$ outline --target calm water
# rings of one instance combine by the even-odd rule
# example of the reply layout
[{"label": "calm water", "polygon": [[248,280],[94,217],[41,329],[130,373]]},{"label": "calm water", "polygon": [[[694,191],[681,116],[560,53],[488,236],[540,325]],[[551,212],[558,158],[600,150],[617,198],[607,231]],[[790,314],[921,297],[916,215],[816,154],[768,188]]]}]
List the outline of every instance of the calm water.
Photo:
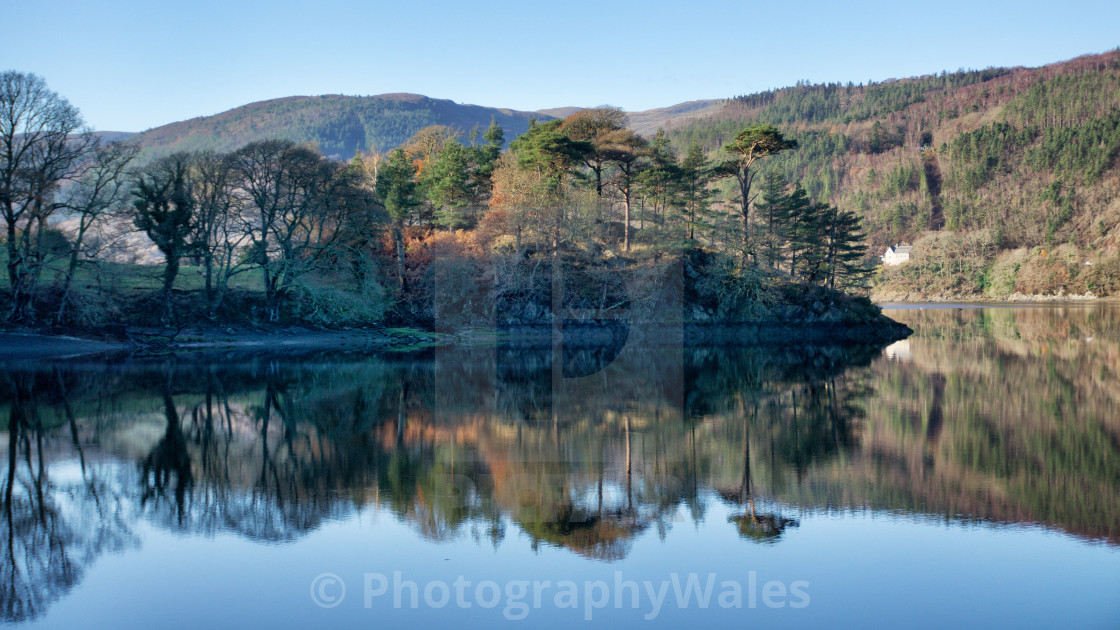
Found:
[{"label": "calm water", "polygon": [[531,352],[489,348],[438,350],[420,357],[142,359],[10,365],[0,380],[0,461],[4,497],[0,575],[0,619],[38,628],[407,627],[737,626],[1005,627],[1120,627],[1120,306],[1071,307],[902,309],[888,312],[918,331],[910,339],[885,348],[694,350],[625,347],[620,354]]}]

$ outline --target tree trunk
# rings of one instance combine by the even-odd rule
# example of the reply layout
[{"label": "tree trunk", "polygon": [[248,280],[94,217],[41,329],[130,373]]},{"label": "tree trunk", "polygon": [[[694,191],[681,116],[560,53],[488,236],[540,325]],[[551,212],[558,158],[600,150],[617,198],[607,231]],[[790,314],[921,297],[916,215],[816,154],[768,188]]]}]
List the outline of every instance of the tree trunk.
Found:
[{"label": "tree trunk", "polygon": [[628,187],[624,192],[624,204],[625,208],[624,217],[624,249],[626,252],[630,252],[630,234],[631,212],[631,194]]},{"label": "tree trunk", "polygon": [[405,273],[405,250],[401,225],[395,225],[393,229],[394,240],[396,245],[397,261],[397,270],[401,294],[405,294],[408,290],[407,281]]},{"label": "tree trunk", "polygon": [[12,291],[13,307],[7,318],[11,321],[17,321],[23,317],[22,275],[22,258],[17,238],[17,234],[14,221],[8,221],[8,234],[7,243],[8,255],[7,268],[10,286]]},{"label": "tree trunk", "polygon": [[65,311],[68,304],[71,287],[78,263],[81,238],[80,232],[78,238],[71,252],[68,263],[67,270],[63,283],[59,306],[56,316],[56,324],[61,324],[65,316]]},{"label": "tree trunk", "polygon": [[210,316],[213,317],[216,306],[215,294],[213,284],[213,272],[214,258],[213,253],[209,245],[206,245],[206,251],[204,255],[205,273],[205,293]]},{"label": "tree trunk", "polygon": [[741,184],[742,202],[741,211],[743,226],[743,246],[744,258],[748,255],[750,236],[749,231],[749,183],[742,179]]},{"label": "tree trunk", "polygon": [[168,255],[164,274],[162,292],[164,307],[164,312],[161,322],[165,325],[170,325],[173,320],[172,295],[172,288],[180,266],[179,257],[176,255]]}]

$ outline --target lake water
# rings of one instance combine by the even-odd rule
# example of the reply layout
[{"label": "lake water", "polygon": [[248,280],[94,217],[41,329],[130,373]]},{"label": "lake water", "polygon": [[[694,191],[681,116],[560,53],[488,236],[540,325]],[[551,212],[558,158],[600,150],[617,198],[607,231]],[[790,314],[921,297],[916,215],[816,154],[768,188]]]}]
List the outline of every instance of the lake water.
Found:
[{"label": "lake water", "polygon": [[891,347],[702,349],[625,347],[612,353],[533,351],[504,348],[439,349],[417,356],[139,358],[8,365],[0,383],[0,467],[4,482],[0,575],[0,620],[33,628],[585,627],[751,627],[1120,627],[1120,306],[1090,305],[1001,308],[905,308],[886,311],[917,331]]}]

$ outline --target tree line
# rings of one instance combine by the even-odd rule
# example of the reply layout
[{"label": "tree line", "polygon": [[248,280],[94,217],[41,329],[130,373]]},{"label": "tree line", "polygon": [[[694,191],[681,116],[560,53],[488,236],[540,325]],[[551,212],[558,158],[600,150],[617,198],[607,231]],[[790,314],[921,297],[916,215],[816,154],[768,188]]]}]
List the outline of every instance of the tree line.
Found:
[{"label": "tree line", "polygon": [[[679,158],[663,130],[647,139],[628,129],[625,112],[608,106],[582,110],[563,120],[535,121],[503,151],[506,133],[495,121],[466,135],[448,126],[429,126],[389,153],[358,153],[348,163],[328,159],[313,145],[283,140],[258,140],[231,152],[188,151],[144,162],[135,146],[102,142],[84,126],[79,111],[34,75],[6,71],[0,78],[0,209],[3,214],[12,321],[75,320],[76,280],[81,266],[103,258],[107,225],[142,232],[163,257],[158,307],[163,324],[175,323],[175,288],[183,260],[199,267],[203,284],[194,309],[216,320],[234,277],[249,273],[262,298],[262,318],[279,322],[285,309],[316,314],[322,322],[336,320],[343,311],[361,311],[365,319],[376,319],[415,293],[410,268],[430,240],[442,233],[489,258],[540,262],[578,251],[590,265],[615,257],[627,264],[662,262],[690,250],[705,250],[722,258],[731,276],[841,288],[863,287],[868,273],[857,216],[812,198],[800,184],[789,185],[777,170],[758,180],[768,157],[797,150],[798,144],[771,125],[748,125],[711,157],[694,144]],[[65,217],[69,228],[62,235],[52,225]],[[48,269],[61,279],[45,281]]]}]

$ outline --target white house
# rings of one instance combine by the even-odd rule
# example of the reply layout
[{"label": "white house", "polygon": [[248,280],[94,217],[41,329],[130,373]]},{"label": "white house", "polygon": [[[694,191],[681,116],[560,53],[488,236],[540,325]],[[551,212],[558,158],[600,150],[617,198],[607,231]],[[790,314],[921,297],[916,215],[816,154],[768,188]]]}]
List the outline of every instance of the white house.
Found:
[{"label": "white house", "polygon": [[887,248],[885,252],[881,257],[882,261],[884,265],[893,266],[899,265],[909,261],[911,254],[912,246],[895,245],[897,246]]},{"label": "white house", "polygon": [[909,339],[904,339],[893,343],[883,349],[883,354],[890,359],[901,362],[908,362],[912,360],[912,353]]}]

